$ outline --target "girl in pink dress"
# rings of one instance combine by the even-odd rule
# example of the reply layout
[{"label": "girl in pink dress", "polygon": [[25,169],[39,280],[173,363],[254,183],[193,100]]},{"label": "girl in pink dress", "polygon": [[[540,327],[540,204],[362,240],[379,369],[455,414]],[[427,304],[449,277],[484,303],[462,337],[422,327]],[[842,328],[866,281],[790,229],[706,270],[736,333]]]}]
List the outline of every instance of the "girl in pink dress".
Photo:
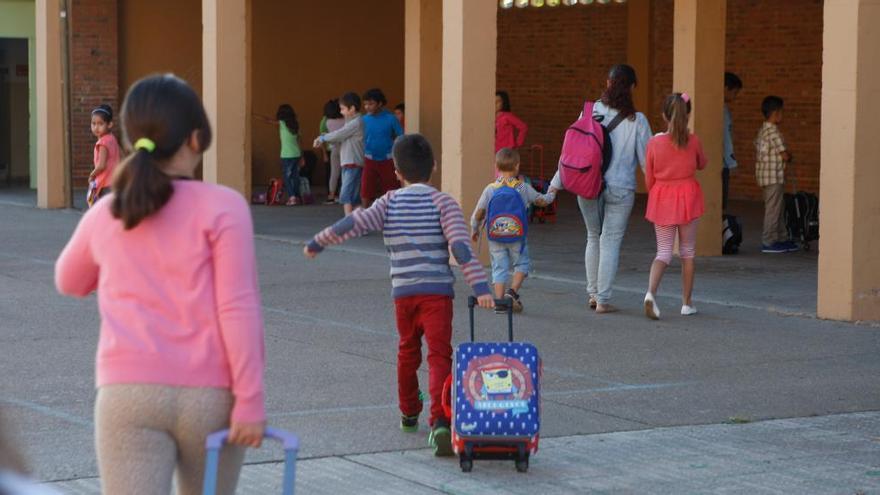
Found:
[{"label": "girl in pink dress", "polygon": [[682,265],[682,315],[694,315],[697,311],[691,300],[695,269],[694,264],[696,237],[698,220],[704,211],[703,195],[695,174],[697,170],[703,170],[707,163],[699,138],[688,130],[688,123],[691,106],[690,97],[685,93],[675,93],[666,99],[663,109],[663,116],[668,125],[668,132],[658,134],[648,142],[646,154],[646,185],[649,192],[646,218],[655,224],[657,243],[657,255],[651,266],[648,291],[644,301],[646,315],[652,319],[659,319],[660,312],[654,296],[658,289],[665,270],[671,261],[675,236],[679,238],[679,255]]}]

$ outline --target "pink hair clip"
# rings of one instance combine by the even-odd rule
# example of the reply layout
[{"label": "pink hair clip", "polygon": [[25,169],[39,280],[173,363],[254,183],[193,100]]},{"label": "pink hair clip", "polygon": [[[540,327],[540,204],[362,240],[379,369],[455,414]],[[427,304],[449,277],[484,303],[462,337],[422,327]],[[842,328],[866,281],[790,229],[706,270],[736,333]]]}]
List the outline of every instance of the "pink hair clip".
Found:
[{"label": "pink hair clip", "polygon": [[685,103],[689,103],[690,102],[690,98],[688,94],[683,92],[682,94],[681,92],[681,98]]}]

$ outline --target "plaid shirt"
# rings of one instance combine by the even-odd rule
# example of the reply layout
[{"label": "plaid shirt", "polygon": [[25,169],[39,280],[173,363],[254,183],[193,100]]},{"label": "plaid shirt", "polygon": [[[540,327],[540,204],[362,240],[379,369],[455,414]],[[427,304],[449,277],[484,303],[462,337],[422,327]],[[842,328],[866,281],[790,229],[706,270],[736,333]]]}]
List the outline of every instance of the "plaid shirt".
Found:
[{"label": "plaid shirt", "polygon": [[756,177],[758,185],[762,187],[771,185],[784,183],[784,178],[785,162],[782,155],[787,150],[782,135],[779,130],[777,125],[765,121],[755,140],[756,154]]}]

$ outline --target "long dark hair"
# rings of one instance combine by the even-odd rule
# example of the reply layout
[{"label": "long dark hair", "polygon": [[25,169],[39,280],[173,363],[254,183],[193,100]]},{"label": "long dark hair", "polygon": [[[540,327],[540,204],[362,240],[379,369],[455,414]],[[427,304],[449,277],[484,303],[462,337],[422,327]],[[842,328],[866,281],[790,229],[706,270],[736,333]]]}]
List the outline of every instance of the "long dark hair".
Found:
[{"label": "long dark hair", "polygon": [[101,104],[91,111],[91,116],[97,115],[101,116],[101,117],[105,123],[109,123],[113,121],[113,111],[111,106],[107,104]]},{"label": "long dark hair", "polygon": [[502,102],[502,106],[501,111],[507,112],[511,112],[511,108],[509,94],[505,91],[496,91],[496,96],[500,98]]},{"label": "long dark hair", "polygon": [[136,227],[141,221],[160,210],[168,201],[173,193],[172,178],[163,171],[167,161],[197,132],[200,153],[208,148],[211,142],[212,134],[208,119],[199,97],[186,82],[171,74],[146,77],[136,82],[128,92],[122,107],[122,122],[124,141],[129,150],[140,138],[147,138],[155,144],[155,150],[136,149],[121,165],[115,174],[112,186],[114,197],[110,207],[112,215],[122,221],[126,230]]},{"label": "long dark hair", "polygon": [[686,101],[682,93],[674,93],[666,98],[663,108],[663,114],[668,124],[668,133],[672,141],[678,148],[682,149],[687,146],[689,138],[689,132],[688,123],[691,110],[691,103],[689,97]]},{"label": "long dark hair", "polygon": [[344,118],[340,111],[338,99],[333,99],[326,102],[323,110],[324,116],[328,119],[333,119]]},{"label": "long dark hair", "polygon": [[288,130],[293,134],[297,134],[299,130],[299,125],[296,114],[291,105],[287,104],[283,104],[278,107],[276,114],[276,119],[285,123]]},{"label": "long dark hair", "polygon": [[632,97],[632,87],[637,84],[637,78],[635,70],[631,66],[624,64],[614,65],[610,71],[608,77],[610,84],[606,89],[601,98],[602,103],[616,110],[626,118],[634,119],[636,112]]}]

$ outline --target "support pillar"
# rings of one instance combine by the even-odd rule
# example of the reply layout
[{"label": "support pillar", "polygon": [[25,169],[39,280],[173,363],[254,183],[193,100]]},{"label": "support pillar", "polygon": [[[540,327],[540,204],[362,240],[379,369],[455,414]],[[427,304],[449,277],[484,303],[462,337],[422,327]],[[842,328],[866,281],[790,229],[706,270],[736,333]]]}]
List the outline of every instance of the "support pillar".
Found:
[{"label": "support pillar", "polygon": [[225,185],[238,191],[249,198],[251,191],[251,6],[250,0],[202,0],[203,29],[203,98],[206,110],[212,126],[214,138],[211,146],[204,156],[203,176],[205,181]]},{"label": "support pillar", "polygon": [[[639,80],[633,95],[635,107],[647,115],[653,114],[652,87],[653,72],[651,39],[652,29],[652,0],[628,0],[627,5],[627,63],[635,69]],[[637,192],[646,193],[644,175],[640,169],[637,174],[638,186]]]},{"label": "support pillar", "polygon": [[442,135],[442,97],[441,90],[443,62],[443,0],[406,0],[405,11],[405,81],[406,133],[422,133],[431,143],[439,166],[432,178],[432,183],[439,188],[442,182]]},{"label": "support pillar", "polygon": [[59,0],[36,0],[36,120],[42,124],[38,127],[36,143],[37,165],[37,204],[39,208],[63,208],[69,206],[69,191],[65,169],[66,163],[64,131],[64,88],[62,48],[61,4]]},{"label": "support pillar", "polygon": [[[496,75],[497,12],[498,3],[491,0],[443,0],[442,134],[443,164],[442,189],[453,196],[461,205],[466,216],[470,215],[486,183],[486,179],[493,176],[494,126],[495,106],[494,99]],[[487,260],[484,244],[480,259]]]},{"label": "support pillar", "polygon": [[686,92],[693,97],[691,127],[701,140],[709,163],[705,170],[697,174],[705,199],[705,213],[699,223],[697,249],[700,256],[721,256],[722,243],[721,232],[722,199],[721,178],[723,147],[723,77],[725,68],[726,0],[675,0],[674,27],[674,56],[673,91]]},{"label": "support pillar", "polygon": [[880,124],[876,117],[880,111],[880,69],[876,63],[876,49],[880,44],[880,0],[825,0],[824,12],[820,193],[820,226],[817,315],[821,318],[855,321],[860,320],[880,320],[880,199],[877,193],[880,175],[877,158],[880,154]]}]

